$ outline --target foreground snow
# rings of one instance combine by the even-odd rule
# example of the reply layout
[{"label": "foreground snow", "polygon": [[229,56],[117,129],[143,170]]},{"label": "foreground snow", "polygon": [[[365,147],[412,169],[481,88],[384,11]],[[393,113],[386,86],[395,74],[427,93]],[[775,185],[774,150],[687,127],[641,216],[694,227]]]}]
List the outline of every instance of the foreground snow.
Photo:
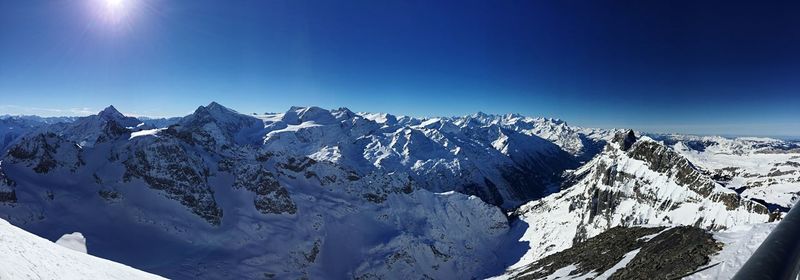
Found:
[{"label": "foreground snow", "polygon": [[[711,242],[715,242],[721,245],[721,250],[709,255],[706,263],[682,275],[681,279],[697,280],[712,279],[732,279],[733,277],[777,225],[777,222],[736,226],[727,230],[712,233],[713,238]],[[501,275],[491,278],[495,280],[532,277],[538,279],[612,279],[616,277],[627,278],[621,275],[614,275],[614,273],[625,269],[642,270],[641,263],[637,266],[634,261],[638,256],[650,261],[658,261],[651,259],[653,255],[646,256],[641,253],[647,245],[635,246],[621,256],[613,266],[599,266],[604,269],[594,270],[602,260],[594,258],[587,262],[587,258],[573,257],[559,268],[544,276],[535,274],[545,270],[548,265],[558,262],[564,258],[552,258],[541,264],[531,263],[532,268],[527,266],[508,271]],[[682,239],[694,240],[683,248],[694,248],[681,254],[692,254],[697,258],[704,258],[703,254],[699,254],[695,251],[703,245],[701,241],[679,234]],[[681,226],[670,226],[655,234],[644,236],[637,239],[648,242],[676,229]],[[579,247],[580,249],[571,248],[567,250],[579,250],[578,254],[585,254],[592,255],[595,249],[610,250],[604,251],[603,255],[609,254],[612,248],[604,247]],[[663,252],[663,256],[659,255],[658,258],[675,258],[674,251],[670,252],[669,249],[661,248],[658,252]],[[667,240],[662,238],[661,242],[674,242],[679,240]],[[659,247],[650,246],[649,251]],[[576,256],[575,251],[567,255]],[[625,246],[624,242],[618,246]],[[672,271],[661,271],[669,273]]]},{"label": "foreground snow", "polygon": [[16,227],[4,220],[0,219],[0,279],[163,279],[162,277],[144,272],[124,265],[96,257],[61,246]]},{"label": "foreground snow", "polygon": [[714,234],[714,238],[718,241],[724,243],[723,249],[716,255],[711,257],[710,264],[712,267],[684,278],[685,279],[731,279],[735,274],[749,258],[777,225],[777,222],[769,223],[738,226],[725,231],[719,232]]},{"label": "foreground snow", "polygon": [[57,244],[70,249],[80,252],[84,253],[88,253],[86,245],[86,240],[84,236],[79,231],[74,233],[64,235],[55,242]]}]

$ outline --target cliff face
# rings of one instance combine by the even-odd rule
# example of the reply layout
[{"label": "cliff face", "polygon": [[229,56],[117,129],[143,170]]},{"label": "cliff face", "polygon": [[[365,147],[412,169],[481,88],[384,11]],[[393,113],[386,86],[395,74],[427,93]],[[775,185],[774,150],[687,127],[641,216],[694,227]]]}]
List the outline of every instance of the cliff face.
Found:
[{"label": "cliff face", "polygon": [[603,152],[572,174],[576,183],[563,191],[525,205],[518,209],[519,223],[525,224],[528,228],[522,239],[530,242],[530,251],[511,269],[516,269],[546,256],[559,252],[617,226],[656,225],[688,225],[708,230],[720,230],[743,224],[767,222],[768,216],[766,207],[756,202],[741,198],[735,191],[724,188],[695,167],[684,157],[665,146],[648,138],[636,139],[629,133],[618,137],[605,148]]}]

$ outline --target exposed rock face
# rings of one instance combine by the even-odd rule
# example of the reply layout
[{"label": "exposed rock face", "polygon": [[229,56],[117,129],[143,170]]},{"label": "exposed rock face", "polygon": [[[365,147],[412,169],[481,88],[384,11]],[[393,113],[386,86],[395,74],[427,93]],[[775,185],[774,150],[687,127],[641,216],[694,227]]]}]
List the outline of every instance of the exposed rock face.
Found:
[{"label": "exposed rock face", "polygon": [[723,244],[716,241],[710,233],[695,227],[683,226],[670,229],[652,238],[643,245],[635,258],[629,262],[627,266],[613,273],[611,278],[618,279],[675,279],[686,275],[709,263],[709,257],[713,255],[722,249]]},{"label": "exposed rock face", "polygon": [[180,136],[187,142],[200,145],[210,152],[217,152],[231,148],[236,144],[246,144],[239,141],[242,135],[248,133],[252,129],[259,129],[260,122],[256,119],[248,116],[242,115],[217,103],[213,102],[206,106],[201,106],[192,114],[181,119],[176,125],[170,126],[174,133]]},{"label": "exposed rock face", "polygon": [[80,148],[75,144],[65,140],[54,133],[41,133],[30,136],[26,136],[8,150],[8,155],[11,163],[23,163],[37,173],[48,173],[52,170],[60,167],[64,167],[73,171],[77,168],[84,164],[83,160],[80,154]]},{"label": "exposed rock face", "polygon": [[82,147],[93,147],[98,144],[106,143],[114,141],[126,136],[136,127],[142,122],[137,119],[125,116],[118,111],[113,106],[109,106],[96,115],[78,118],[73,122],[64,124],[63,126],[52,128],[48,126],[48,130],[54,132],[68,141],[76,144]]},{"label": "exposed rock face", "polygon": [[147,146],[132,147],[129,156],[123,163],[126,168],[124,179],[129,182],[132,178],[139,178],[143,180],[151,187],[158,190],[164,191],[167,196],[178,201],[212,224],[217,225],[221,222],[223,211],[216,203],[213,192],[208,184],[209,171],[202,159],[172,139],[157,139]]},{"label": "exposed rock face", "polygon": [[13,203],[17,201],[16,190],[15,191],[16,182],[12,180],[5,174],[3,170],[2,163],[0,163],[0,203]]},{"label": "exposed rock face", "polygon": [[[386,115],[356,114],[344,108],[330,111],[315,107],[295,107],[284,113],[247,116],[213,103],[184,118],[163,122],[170,127],[151,127],[110,108],[93,117],[44,129],[44,133],[30,134],[11,145],[18,148],[0,161],[10,172],[5,180],[0,171],[0,200],[18,202],[0,203],[0,213],[27,223],[49,235],[67,221],[86,221],[81,231],[98,239],[97,253],[114,255],[126,249],[115,247],[109,238],[151,236],[152,244],[143,244],[148,250],[171,249],[158,265],[133,254],[123,261],[145,266],[172,278],[319,278],[394,279],[415,276],[432,279],[486,277],[500,272],[508,265],[504,257],[515,258],[524,253],[520,250],[497,252],[521,239],[535,249],[523,259],[531,262],[593,237],[612,227],[646,224],[687,224],[709,230],[767,220],[761,208],[725,189],[678,154],[627,132],[614,142],[613,132],[575,129],[558,120],[525,118],[517,115],[419,119]],[[573,187],[522,207],[518,213],[530,230],[510,231],[507,217],[498,206],[509,209],[559,190],[565,184]],[[574,172],[566,172],[599,152],[607,142],[609,146],[596,158]],[[643,239],[619,243],[633,246],[647,252]],[[590,266],[605,268],[616,253]],[[775,176],[793,176],[784,167],[776,167]]]},{"label": "exposed rock face", "polygon": [[[483,277],[505,268],[505,262],[497,252],[509,232],[508,221],[500,209],[483,201],[509,207],[549,192],[549,183],[557,184],[564,169],[577,166],[573,157],[548,141],[494,125],[456,126],[451,119],[428,123],[409,118],[390,118],[392,125],[380,124],[345,109],[330,111],[319,108],[295,108],[283,114],[253,117],[242,115],[216,104],[200,107],[195,113],[159,129],[121,115],[113,108],[76,122],[47,128],[52,134],[30,134],[43,141],[20,141],[21,147],[0,162],[14,172],[7,179],[26,188],[21,191],[11,183],[1,186],[2,200],[19,202],[0,203],[0,214],[50,235],[70,221],[83,221],[80,231],[97,240],[92,250],[100,256],[112,255],[131,265],[153,267],[153,271],[174,278],[274,277],[291,279],[332,277],[389,279],[421,274],[431,278]],[[159,251],[165,261],[154,264],[137,253],[128,254],[115,239],[147,238],[137,250]],[[36,175],[35,168],[46,165],[47,175]],[[83,157],[90,160],[73,168]],[[62,174],[70,174],[69,180],[62,180]]]},{"label": "exposed rock face", "polygon": [[675,279],[685,275],[709,263],[710,257],[722,248],[722,243],[717,242],[710,233],[698,228],[686,226],[672,228],[656,227],[649,228],[637,227],[615,227],[563,251],[550,255],[514,272],[512,279],[542,279],[553,276],[560,269],[563,273],[558,276],[593,277],[615,279]]},{"label": "exposed rock face", "polygon": [[628,130],[628,131],[623,133],[621,132],[616,134],[613,141],[619,146],[621,150],[626,151],[628,151],[631,147],[636,142],[637,138],[634,131],[632,130]]},{"label": "exposed rock face", "polygon": [[760,204],[746,199],[741,199],[734,191],[726,189],[695,168],[690,162],[667,147],[648,139],[640,139],[625,151],[615,142],[609,145],[602,154],[575,172],[575,176],[581,179],[573,186],[558,193],[523,206],[518,210],[521,222],[526,223],[529,228],[523,239],[531,242],[531,249],[515,267],[531,262],[548,255],[569,248],[573,243],[582,242],[614,226],[633,226],[646,224],[689,225],[709,230],[718,230],[744,224],[766,222],[768,218],[767,208]]},{"label": "exposed rock face", "polygon": [[297,207],[291,198],[289,193],[285,187],[281,186],[279,181],[276,179],[274,174],[257,165],[250,165],[242,164],[235,167],[235,175],[234,188],[244,188],[256,194],[254,202],[256,209],[265,214],[280,214],[284,213],[291,214],[296,214]]},{"label": "exposed rock face", "polygon": [[[794,143],[786,143],[775,139],[749,138],[728,139],[716,137],[703,137],[698,139],[690,138],[686,139],[674,137],[678,139],[669,138],[664,142],[671,143],[674,150],[691,161],[702,172],[708,175],[718,183],[736,192],[742,197],[748,198],[766,205],[771,210],[776,210],[785,212],[800,199],[800,152],[795,152],[790,148]],[[701,146],[691,144],[701,141],[705,144]]]},{"label": "exposed rock face", "polygon": [[675,178],[677,183],[688,188],[697,193],[705,197],[709,197],[714,201],[719,201],[725,204],[728,210],[743,206],[757,213],[765,214],[768,213],[768,209],[762,205],[748,200],[742,201],[737,193],[729,192],[721,192],[712,194],[713,190],[719,187],[719,184],[698,169],[683,156],[665,146],[652,141],[648,141],[636,145],[634,149],[629,152],[629,157],[647,162],[650,169],[652,170]]},{"label": "exposed rock face", "polygon": [[519,279],[536,279],[545,278],[558,270],[571,265],[576,265],[576,269],[569,273],[575,276],[591,273],[600,273],[608,270],[621,261],[625,254],[643,246],[648,241],[641,238],[650,235],[657,234],[665,229],[664,227],[655,227],[651,228],[633,227],[629,228],[621,227],[615,227],[585,241],[577,243],[570,248],[543,258],[528,266],[515,272]]},{"label": "exposed rock face", "polygon": [[23,117],[0,117],[0,151],[6,151],[6,148],[12,145],[17,139],[38,128],[46,125],[45,120],[33,119],[27,119],[30,117]]}]

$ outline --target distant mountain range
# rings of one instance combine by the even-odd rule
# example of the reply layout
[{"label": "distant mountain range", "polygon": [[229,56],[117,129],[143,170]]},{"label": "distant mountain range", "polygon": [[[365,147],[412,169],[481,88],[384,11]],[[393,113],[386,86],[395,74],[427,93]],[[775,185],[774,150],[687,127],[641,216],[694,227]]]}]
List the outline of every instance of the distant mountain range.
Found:
[{"label": "distant mountain range", "polygon": [[[111,106],[95,115],[76,118],[0,117],[0,217],[21,228],[51,240],[73,231],[87,236],[89,253],[169,278],[326,279],[434,279],[588,277],[634,279],[656,274],[681,276],[715,263],[721,263],[690,277],[728,277],[743,262],[741,255],[751,253],[773,226],[778,213],[787,211],[800,195],[800,143],[768,138],[734,138],[649,134],[630,130],[580,128],[557,119],[479,113],[462,117],[416,118],[377,113],[357,113],[344,108],[293,107],[282,113],[245,115],[213,102],[182,118],[142,119],[125,116]],[[674,265],[650,266],[657,258],[674,259]],[[676,244],[659,256],[652,247]],[[600,258],[597,250],[614,250]],[[693,237],[676,241],[676,235]]]}]

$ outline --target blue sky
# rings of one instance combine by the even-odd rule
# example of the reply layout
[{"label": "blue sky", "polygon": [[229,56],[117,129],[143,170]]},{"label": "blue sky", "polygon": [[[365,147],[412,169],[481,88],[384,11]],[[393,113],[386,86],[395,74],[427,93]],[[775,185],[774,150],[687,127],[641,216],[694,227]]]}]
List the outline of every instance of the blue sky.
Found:
[{"label": "blue sky", "polygon": [[775,3],[692,1],[434,1],[222,1],[96,0],[24,1],[0,0],[0,114],[74,115],[95,112],[112,103],[124,113],[155,116],[181,116],[213,100],[244,113],[285,111],[291,105],[315,105],[328,108],[347,107],[355,111],[378,111],[418,116],[467,114],[478,111],[556,117],[578,125],[604,127],[630,127],[649,131],[741,135],[800,135],[800,16],[800,2]]}]

